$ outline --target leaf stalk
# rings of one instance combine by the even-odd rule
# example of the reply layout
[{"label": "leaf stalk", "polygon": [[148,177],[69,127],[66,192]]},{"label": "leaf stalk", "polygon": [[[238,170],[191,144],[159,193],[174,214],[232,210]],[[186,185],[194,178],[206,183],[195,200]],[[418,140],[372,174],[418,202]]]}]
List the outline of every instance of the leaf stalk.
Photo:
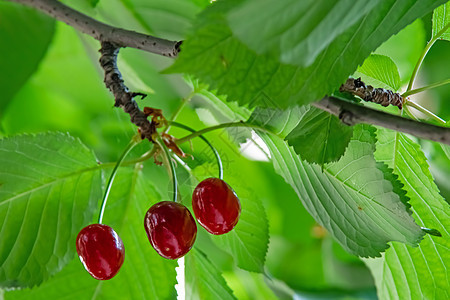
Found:
[{"label": "leaf stalk", "polygon": [[407,92],[411,90],[413,86],[415,79],[416,78],[421,65],[428,52],[430,49],[439,38],[442,34],[446,32],[449,27],[450,29],[450,23],[449,23],[440,30],[427,44],[417,62],[412,74],[407,88]]}]

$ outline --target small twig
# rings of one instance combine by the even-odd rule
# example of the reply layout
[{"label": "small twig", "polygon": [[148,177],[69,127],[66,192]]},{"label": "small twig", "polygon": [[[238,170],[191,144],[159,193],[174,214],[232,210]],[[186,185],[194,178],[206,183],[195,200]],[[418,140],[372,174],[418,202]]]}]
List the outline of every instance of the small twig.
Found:
[{"label": "small twig", "polygon": [[421,112],[432,119],[440,123],[445,125],[446,123],[447,122],[435,114],[424,107],[423,107],[417,103],[411,101],[407,101],[406,104],[406,105],[414,108]]},{"label": "small twig", "polygon": [[373,109],[368,107],[352,103],[333,97],[326,97],[319,101],[311,104],[318,108],[340,117],[342,121],[349,125],[353,125],[359,123],[364,123],[371,124],[398,131],[410,134],[420,138],[431,140],[450,145],[450,128],[442,127],[426,123],[419,122]]},{"label": "small twig", "polygon": [[120,48],[119,46],[109,42],[101,42],[102,48],[98,51],[101,53],[100,62],[101,66],[104,70],[105,74],[104,81],[106,86],[113,94],[115,98],[115,102],[114,106],[121,107],[124,111],[130,115],[131,122],[140,128],[139,129],[142,138],[147,138],[148,140],[153,142],[153,136],[156,132],[156,124],[148,120],[146,114],[140,110],[133,98],[138,94],[130,92],[125,85],[120,72],[117,66],[117,56]]},{"label": "small twig", "polygon": [[420,121],[411,111],[409,106],[407,105],[405,105],[403,109],[403,113],[404,112],[412,119],[416,121],[420,122]]},{"label": "small twig", "polygon": [[400,96],[405,97],[422,92],[428,90],[441,86],[448,84],[450,84],[450,79],[446,79],[423,87],[411,90],[405,92]]},{"label": "small twig", "polygon": [[440,30],[427,44],[420,57],[417,62],[410,79],[409,84],[408,82],[407,92],[411,90],[412,90],[414,82],[417,76],[419,69],[420,68],[422,63],[428,52],[434,44],[440,37],[443,34],[450,28],[450,23],[449,23]]},{"label": "small twig", "polygon": [[56,0],[9,0],[9,1],[23,4],[34,8],[60,21],[64,22],[70,26],[102,42],[107,41],[111,42],[120,47],[130,47],[139,49],[164,56],[175,58],[179,53],[181,41],[171,41],[144,34],[111,26],[96,20],[71,8]]}]

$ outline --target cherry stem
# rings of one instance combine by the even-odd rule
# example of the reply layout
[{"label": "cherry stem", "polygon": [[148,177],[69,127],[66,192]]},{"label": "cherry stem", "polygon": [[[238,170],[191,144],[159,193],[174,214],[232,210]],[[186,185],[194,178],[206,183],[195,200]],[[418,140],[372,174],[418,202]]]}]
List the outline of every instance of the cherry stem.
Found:
[{"label": "cherry stem", "polygon": [[102,200],[101,208],[98,219],[98,223],[102,225],[102,221],[106,205],[111,188],[119,167],[127,155],[133,148],[136,145],[140,142],[140,138],[138,134],[132,138],[132,139],[128,145],[125,149],[116,163],[109,178],[106,188],[105,193]]},{"label": "cherry stem", "polygon": [[173,200],[174,202],[178,202],[177,178],[174,164],[170,156],[170,153],[167,147],[164,142],[160,136],[158,136],[156,140],[156,142],[162,150],[164,155],[163,154],[163,158],[165,161],[167,166],[169,166],[173,184]]},{"label": "cherry stem", "polygon": [[416,64],[411,77],[407,88],[407,92],[408,92],[413,89],[412,88],[420,67],[425,57],[430,49],[433,45],[439,38],[440,36],[446,32],[449,27],[450,29],[450,23],[449,23],[443,28],[429,41],[424,49],[424,50]]},{"label": "cherry stem", "polygon": [[[204,141],[211,149],[216,159],[218,167],[219,173],[219,179],[223,180],[223,165],[220,156],[218,152],[215,148],[203,135],[199,135],[198,137]],[[172,121],[168,123],[170,124],[170,125],[184,129],[193,133],[196,133],[197,131],[183,124],[173,121]]]}]

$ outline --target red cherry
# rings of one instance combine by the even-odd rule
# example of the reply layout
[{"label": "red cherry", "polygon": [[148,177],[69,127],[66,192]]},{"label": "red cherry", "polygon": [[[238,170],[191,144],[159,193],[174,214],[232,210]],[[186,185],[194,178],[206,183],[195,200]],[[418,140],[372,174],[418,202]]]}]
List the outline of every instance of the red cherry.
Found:
[{"label": "red cherry", "polygon": [[197,230],[195,221],[188,209],[184,205],[171,201],[163,201],[152,206],[146,213],[144,221],[144,226],[151,244],[158,254],[167,259],[176,259],[185,255],[192,247],[196,238]]},{"label": "red cherry", "polygon": [[192,205],[194,213],[199,223],[210,233],[216,235],[224,234],[232,230],[236,225],[239,219],[241,208],[240,201],[232,188],[223,180],[216,178],[208,178],[199,183],[193,192]]},{"label": "red cherry", "polygon": [[102,280],[106,280],[110,279],[116,275],[124,262],[125,249],[122,240],[112,228],[106,225],[100,224],[91,224],[80,231],[76,240],[76,249],[81,261],[86,269],[95,279]]}]

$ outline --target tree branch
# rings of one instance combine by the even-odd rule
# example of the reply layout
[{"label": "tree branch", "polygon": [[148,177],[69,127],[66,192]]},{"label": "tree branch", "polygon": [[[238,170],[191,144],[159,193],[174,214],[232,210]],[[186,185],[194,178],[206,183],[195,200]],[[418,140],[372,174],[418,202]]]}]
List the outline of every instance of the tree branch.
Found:
[{"label": "tree branch", "polygon": [[[147,119],[148,125],[141,118],[141,112],[132,98],[136,95],[129,92],[124,85],[116,65],[117,52],[120,47],[132,47],[160,55],[174,58],[178,55],[181,41],[171,41],[107,25],[81,13],[55,0],[8,0],[36,8],[56,19],[62,21],[80,31],[93,37],[101,42],[110,42],[109,46],[113,48],[114,55],[108,54],[114,63],[102,65],[105,70],[105,82],[108,88],[115,94],[116,106],[120,106],[131,116],[132,122],[138,126],[145,137],[150,139],[154,129]],[[441,127],[404,118],[332,97],[326,97],[322,100],[311,104],[318,108],[340,117],[343,122],[350,125],[358,123],[364,123],[376,125],[410,134],[420,138],[427,139],[450,145],[450,128]],[[106,47],[107,43],[102,43],[102,57],[111,50]],[[119,81],[109,81],[112,77],[117,77]],[[123,89],[119,94],[115,91]]]},{"label": "tree branch", "polygon": [[102,48],[98,51],[101,53],[100,62],[101,67],[104,69],[105,74],[104,81],[107,88],[114,94],[116,107],[121,107],[124,111],[130,115],[131,122],[139,127],[139,130],[142,138],[146,138],[153,143],[153,136],[156,132],[156,124],[148,120],[146,114],[140,110],[137,104],[132,98],[138,95],[145,96],[144,94],[131,93],[125,85],[120,72],[117,66],[117,56],[120,48],[119,46],[109,42],[101,42]]},{"label": "tree branch", "polygon": [[348,125],[354,125],[358,123],[365,123],[379,126],[413,135],[417,137],[434,141],[450,145],[450,128],[442,127],[426,123],[419,122],[394,115],[349,102],[333,97],[326,97],[319,101],[311,104],[320,109],[328,112],[339,117],[341,121]]},{"label": "tree branch", "polygon": [[122,29],[105,24],[77,11],[55,0],[8,0],[11,2],[17,2],[34,8],[60,21],[64,22],[70,26],[84,33],[93,37],[101,42],[106,41],[111,42],[120,47],[130,47],[169,57],[176,57],[180,49],[181,41],[171,41],[132,31]]}]

